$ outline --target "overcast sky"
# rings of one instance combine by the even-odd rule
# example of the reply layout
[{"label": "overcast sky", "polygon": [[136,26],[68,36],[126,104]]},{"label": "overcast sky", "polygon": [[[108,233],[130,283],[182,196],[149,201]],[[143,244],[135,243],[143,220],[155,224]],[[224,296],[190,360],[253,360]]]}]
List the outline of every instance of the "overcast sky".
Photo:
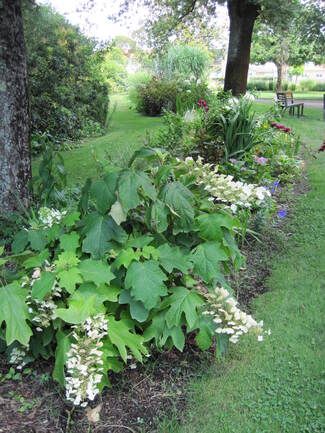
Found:
[{"label": "overcast sky", "polygon": [[118,35],[124,35],[131,36],[132,32],[140,27],[142,21],[146,15],[146,9],[139,9],[137,15],[134,15],[132,22],[122,23],[124,22],[115,23],[108,19],[108,16],[118,12],[120,3],[118,0],[96,0],[93,7],[86,12],[77,13],[78,7],[81,4],[80,0],[37,0],[37,4],[49,4],[58,12],[66,17],[72,24],[77,25],[86,33],[89,35],[104,41],[109,40]]},{"label": "overcast sky", "polygon": [[[102,41],[106,41],[111,39],[118,35],[132,36],[132,32],[138,29],[145,18],[147,13],[146,9],[142,8],[138,8],[136,14],[134,14],[131,21],[115,23],[108,19],[108,16],[118,12],[120,4],[120,0],[95,0],[93,8],[86,12],[78,13],[77,11],[78,7],[82,1],[78,0],[36,0],[40,4],[49,4],[57,11],[68,19],[71,23],[80,27],[82,31],[91,36],[95,37]],[[228,22],[227,9],[224,7],[218,7],[217,20],[222,23]]]}]

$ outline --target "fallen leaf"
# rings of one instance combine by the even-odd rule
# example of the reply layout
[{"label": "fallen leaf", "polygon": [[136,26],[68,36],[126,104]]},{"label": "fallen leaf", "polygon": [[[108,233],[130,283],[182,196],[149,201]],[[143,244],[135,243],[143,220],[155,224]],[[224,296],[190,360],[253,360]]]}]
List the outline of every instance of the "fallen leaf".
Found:
[{"label": "fallen leaf", "polygon": [[100,404],[94,408],[87,407],[86,411],[86,415],[89,422],[96,423],[100,420],[100,413],[102,406],[102,404]]}]

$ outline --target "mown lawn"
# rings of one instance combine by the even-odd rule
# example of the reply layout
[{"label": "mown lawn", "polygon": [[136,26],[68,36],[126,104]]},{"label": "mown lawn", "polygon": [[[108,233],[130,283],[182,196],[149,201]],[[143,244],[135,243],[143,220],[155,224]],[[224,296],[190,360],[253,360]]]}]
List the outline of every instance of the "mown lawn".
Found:
[{"label": "mown lawn", "polygon": [[[291,92],[293,93],[295,99],[316,100],[321,100],[323,99],[323,95],[325,91],[316,91],[302,92],[295,91]],[[256,92],[259,98],[264,99],[274,99],[276,92],[272,91],[258,91]]]},{"label": "mown lawn", "polygon": [[[267,284],[269,291],[258,298],[253,305],[254,314],[259,320],[264,319],[266,329],[271,328],[271,335],[265,337],[263,343],[258,343],[255,338],[249,337],[231,349],[224,361],[215,364],[208,372],[201,372],[202,377],[191,384],[187,392],[189,400],[187,412],[182,415],[183,422],[180,426],[173,418],[164,421],[160,429],[160,433],[301,433],[325,433],[325,299],[324,295],[325,281],[325,155],[321,154],[309,162],[307,172],[311,189],[298,197],[294,211],[289,213],[288,220],[284,228],[284,239],[281,251],[271,265],[272,272]],[[320,122],[315,112],[310,118],[300,119],[286,118],[281,121],[295,128],[316,149],[325,137],[325,122]]]},{"label": "mown lawn", "polygon": [[[114,164],[120,166],[126,166],[131,156],[135,150],[144,145],[146,135],[146,131],[152,131],[162,125],[162,117],[150,117],[142,116],[133,109],[130,108],[130,104],[126,95],[113,95],[111,105],[112,107],[117,102],[117,107],[112,119],[108,134],[100,137],[83,140],[78,147],[68,151],[61,152],[64,160],[68,176],[68,185],[83,184],[87,177],[93,178],[97,176],[98,168],[94,156],[101,161],[111,159]],[[38,162],[32,165],[36,172]]]}]

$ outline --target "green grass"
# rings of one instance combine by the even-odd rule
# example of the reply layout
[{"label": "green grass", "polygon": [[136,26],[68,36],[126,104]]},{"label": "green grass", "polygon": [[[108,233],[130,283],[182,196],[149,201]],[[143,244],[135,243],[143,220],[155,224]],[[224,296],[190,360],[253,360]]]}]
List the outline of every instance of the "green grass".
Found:
[{"label": "green grass", "polygon": [[[67,151],[62,152],[63,157],[68,176],[68,185],[84,184],[85,179],[89,177],[94,178],[97,176],[98,168],[92,153],[92,148],[97,159],[102,161],[109,157],[115,165],[125,167],[134,151],[143,145],[146,135],[146,131],[153,131],[162,125],[162,117],[146,117],[129,108],[130,104],[126,95],[115,95],[112,99],[112,106],[117,102],[117,109],[113,116],[111,125],[108,134],[97,138],[92,138],[84,140],[80,143],[80,147]],[[33,165],[34,172],[37,170],[38,161],[35,161]]]},{"label": "green grass", "polygon": [[[183,423],[179,425],[174,418],[163,421],[159,433],[303,433],[325,433],[325,299],[324,295],[325,281],[325,155],[321,155],[308,164],[308,175],[311,187],[309,192],[298,197],[294,211],[285,228],[288,241],[283,243],[283,249],[271,265],[272,271],[268,284],[269,291],[254,302],[254,316],[259,320],[264,319],[266,329],[271,328],[272,335],[264,338],[264,343],[258,343],[253,337],[248,337],[237,346],[232,348],[224,361],[217,363],[207,372],[201,372],[203,377],[192,383],[187,391],[189,401],[186,413],[182,414]],[[310,142],[314,144],[320,131],[324,140],[325,124],[313,119],[285,119],[284,123],[299,126],[305,137],[311,137]]]},{"label": "green grass", "polygon": [[[325,94],[325,91],[316,91],[302,92],[294,91],[292,92],[293,94],[295,99],[318,100],[322,100],[323,98],[323,94]],[[272,91],[258,91],[257,94],[259,98],[266,99],[274,99],[276,92]]]}]

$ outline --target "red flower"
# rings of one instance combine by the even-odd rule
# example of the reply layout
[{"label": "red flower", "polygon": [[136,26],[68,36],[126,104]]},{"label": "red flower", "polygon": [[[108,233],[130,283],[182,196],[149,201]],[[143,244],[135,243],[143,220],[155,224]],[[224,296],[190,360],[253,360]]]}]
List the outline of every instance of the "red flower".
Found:
[{"label": "red flower", "polygon": [[323,144],[318,151],[321,152],[325,151],[325,142],[324,140]]},{"label": "red flower", "polygon": [[208,112],[209,111],[209,107],[207,106],[205,106],[205,111]]}]

